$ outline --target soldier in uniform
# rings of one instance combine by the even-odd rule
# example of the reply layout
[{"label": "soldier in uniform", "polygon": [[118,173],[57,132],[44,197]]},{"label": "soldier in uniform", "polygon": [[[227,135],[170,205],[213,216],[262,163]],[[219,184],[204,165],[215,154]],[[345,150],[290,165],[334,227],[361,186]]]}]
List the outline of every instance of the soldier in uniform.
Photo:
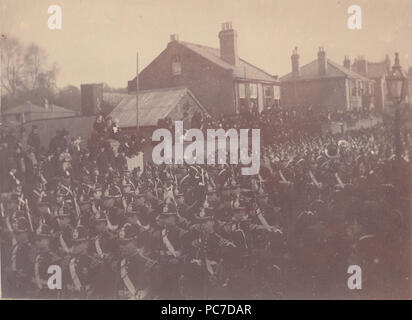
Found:
[{"label": "soldier in uniform", "polygon": [[60,265],[62,258],[52,251],[50,246],[52,237],[51,228],[46,224],[41,223],[36,231],[35,239],[35,243],[37,250],[37,254],[35,258],[34,267],[34,282],[37,288],[37,292],[35,293],[35,297],[43,299],[48,298],[54,299],[60,297],[60,290],[52,290],[49,285],[48,280],[50,276],[49,271],[49,267],[55,265]]},{"label": "soldier in uniform", "polygon": [[137,238],[138,234],[136,228],[129,223],[125,223],[119,232],[120,256],[118,267],[118,274],[119,278],[117,291],[119,299],[141,300],[154,298],[156,289],[157,262],[147,255],[147,253],[142,246],[138,244]]},{"label": "soldier in uniform", "polygon": [[115,237],[114,233],[108,230],[108,218],[106,217],[106,213],[99,210],[92,218],[91,225],[93,226],[93,230],[95,234],[91,242],[91,253],[100,263],[94,275],[94,286],[93,284],[94,297],[97,297],[105,299],[112,299],[116,297],[115,287],[116,277],[116,260],[117,262],[119,252],[117,240]]},{"label": "soldier in uniform", "polygon": [[14,298],[20,298],[25,297],[33,291],[32,280],[32,268],[33,263],[34,249],[30,242],[29,224],[26,218],[20,216],[13,219],[12,224],[15,244],[13,246],[11,252],[11,260],[9,274],[6,278],[11,281],[11,288],[10,296]]},{"label": "soldier in uniform", "polygon": [[73,229],[71,209],[64,205],[57,209],[56,213],[57,217],[53,220],[52,227],[54,232],[54,236],[53,240],[52,247],[60,256],[65,256],[71,252],[72,243],[71,239]]},{"label": "soldier in uniform", "polygon": [[77,299],[93,299],[100,294],[95,292],[96,275],[98,274],[98,270],[102,262],[98,260],[89,253],[90,245],[88,230],[82,226],[77,226],[72,233],[72,240],[73,246],[70,254],[65,259],[63,262],[63,279],[66,286],[66,298]]}]

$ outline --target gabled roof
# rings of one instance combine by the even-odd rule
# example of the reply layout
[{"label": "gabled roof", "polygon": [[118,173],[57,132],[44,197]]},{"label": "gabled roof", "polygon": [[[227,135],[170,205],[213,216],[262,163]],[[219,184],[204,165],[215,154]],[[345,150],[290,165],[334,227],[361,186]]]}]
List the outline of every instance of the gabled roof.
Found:
[{"label": "gabled roof", "polygon": [[210,47],[181,41],[178,43],[191,50],[212,62],[221,67],[228,70],[232,70],[234,77],[239,78],[253,80],[258,80],[272,82],[278,81],[273,76],[259,68],[251,64],[240,58],[238,59],[239,63],[235,66],[221,59],[220,54],[220,50],[215,48]]},{"label": "gabled roof", "polygon": [[[143,90],[139,92],[139,126],[156,126],[158,119],[164,118],[170,115],[176,106],[184,96],[189,95],[196,103],[201,110],[207,113],[207,111],[196,99],[188,88],[184,87],[175,87],[171,88],[167,88],[148,90]],[[136,94],[131,94],[124,97],[110,114],[111,118],[118,118],[120,127],[136,127]]]},{"label": "gabled roof", "polygon": [[366,81],[370,81],[370,79],[366,78],[361,75],[342,66],[336,63],[329,59],[327,59],[327,63],[326,74],[323,76],[319,76],[318,71],[318,60],[316,59],[309,63],[300,67],[300,74],[298,78],[293,77],[292,73],[289,73],[279,79],[281,82],[285,81],[304,80],[324,78],[333,78],[344,77]]}]

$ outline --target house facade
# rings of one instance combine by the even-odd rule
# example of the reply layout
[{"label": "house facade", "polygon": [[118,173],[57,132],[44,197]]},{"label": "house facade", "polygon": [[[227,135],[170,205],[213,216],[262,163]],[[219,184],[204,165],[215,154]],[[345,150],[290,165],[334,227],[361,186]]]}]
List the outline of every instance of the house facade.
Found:
[{"label": "house facade", "polygon": [[357,73],[374,81],[374,91],[373,100],[374,106],[376,110],[381,111],[385,110],[385,106],[387,105],[387,94],[386,77],[389,73],[391,69],[391,62],[387,54],[383,61],[373,62],[368,61],[362,56],[357,57],[352,64],[349,58],[345,57],[344,63],[345,67]]},{"label": "house facade", "polygon": [[349,110],[355,110],[368,109],[372,108],[373,100],[374,81],[369,79],[338,64],[327,58],[325,50],[321,47],[318,52],[317,58],[311,62],[300,67],[299,64],[299,55],[296,47],[291,56],[292,72],[280,78],[281,84],[281,99],[283,107],[296,109],[303,108],[310,108],[317,112],[325,113]]},{"label": "house facade", "polygon": [[[211,115],[217,117],[223,115],[232,114],[255,108],[259,110],[274,104],[279,104],[280,96],[280,84],[277,78],[240,58],[237,51],[237,34],[230,23],[224,23],[219,34],[220,48],[218,49],[196,44],[180,41],[176,35],[172,35],[167,47],[139,74],[139,90],[146,90],[184,86],[190,90]],[[136,78],[128,82],[128,92],[133,93],[136,89]]]}]

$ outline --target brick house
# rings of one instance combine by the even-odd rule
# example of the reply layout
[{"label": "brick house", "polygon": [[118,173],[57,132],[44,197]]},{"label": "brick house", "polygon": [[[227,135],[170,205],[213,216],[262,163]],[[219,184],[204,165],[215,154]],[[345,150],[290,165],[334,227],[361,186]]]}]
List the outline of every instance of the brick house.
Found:
[{"label": "brick house", "polygon": [[373,81],[334,62],[326,57],[326,53],[322,47],[318,50],[317,59],[301,67],[299,65],[299,56],[296,48],[291,56],[292,68],[292,72],[280,78],[281,84],[281,97],[282,105],[286,108],[306,108],[310,107],[315,110],[322,113],[351,110],[367,109],[371,107],[373,92]]},{"label": "brick house", "polygon": [[[144,90],[183,86],[188,88],[208,111],[212,115],[216,117],[225,114],[239,113],[249,108],[257,108],[261,110],[270,105],[279,103],[280,95],[279,82],[276,78],[257,67],[238,57],[237,46],[237,34],[230,23],[224,23],[219,33],[220,45],[219,49],[191,43],[179,41],[177,35],[172,35],[167,47],[139,74],[139,89]],[[136,78],[128,82],[128,92],[133,93],[136,89]]]}]

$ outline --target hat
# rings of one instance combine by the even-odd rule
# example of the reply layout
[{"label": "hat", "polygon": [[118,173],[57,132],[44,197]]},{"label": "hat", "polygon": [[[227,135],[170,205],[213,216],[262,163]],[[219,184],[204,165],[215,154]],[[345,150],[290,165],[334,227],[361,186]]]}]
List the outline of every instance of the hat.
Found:
[{"label": "hat", "polygon": [[80,225],[73,230],[72,235],[72,241],[75,242],[79,242],[89,240],[88,233],[85,227]]},{"label": "hat", "polygon": [[127,223],[123,225],[119,232],[119,240],[122,241],[130,241],[136,239],[137,235],[137,229],[133,227],[130,223]]}]

